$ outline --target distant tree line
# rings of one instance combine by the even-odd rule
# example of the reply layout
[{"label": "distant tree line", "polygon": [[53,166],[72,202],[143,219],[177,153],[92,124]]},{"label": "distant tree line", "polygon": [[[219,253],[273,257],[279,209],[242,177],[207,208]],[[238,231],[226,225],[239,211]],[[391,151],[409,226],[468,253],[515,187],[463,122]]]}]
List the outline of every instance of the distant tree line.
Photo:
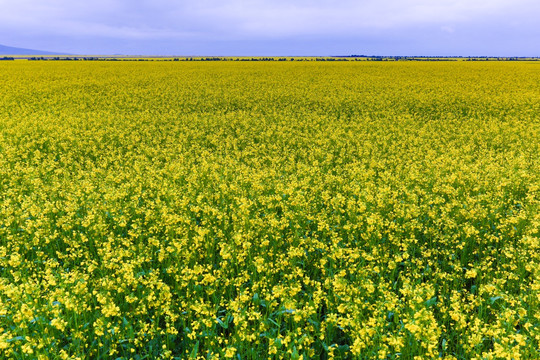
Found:
[{"label": "distant tree line", "polygon": [[[57,56],[53,57],[36,57],[20,58],[35,61],[130,61],[258,61],[354,61],[539,61],[540,57],[489,57],[485,56],[471,57],[454,56],[444,57],[416,56],[378,56],[356,55],[350,55],[348,56],[310,57],[143,57],[139,58],[135,57],[88,57],[84,56],[78,57],[61,57]],[[14,57],[2,57],[0,60],[14,60]]]}]

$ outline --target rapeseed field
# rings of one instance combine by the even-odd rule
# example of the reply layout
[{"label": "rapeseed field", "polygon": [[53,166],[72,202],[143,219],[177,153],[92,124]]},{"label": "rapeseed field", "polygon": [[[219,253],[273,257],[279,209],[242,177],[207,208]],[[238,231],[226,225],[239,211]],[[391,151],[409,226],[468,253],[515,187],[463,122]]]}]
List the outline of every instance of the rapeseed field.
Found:
[{"label": "rapeseed field", "polygon": [[532,359],[540,358],[540,65],[530,62],[273,62],[13,62],[0,63],[0,359]]}]

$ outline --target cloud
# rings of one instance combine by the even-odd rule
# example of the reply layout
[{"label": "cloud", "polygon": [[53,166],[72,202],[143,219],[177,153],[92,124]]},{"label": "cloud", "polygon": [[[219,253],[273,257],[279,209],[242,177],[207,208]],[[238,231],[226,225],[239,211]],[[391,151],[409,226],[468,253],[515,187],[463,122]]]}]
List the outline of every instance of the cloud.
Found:
[{"label": "cloud", "polygon": [[441,26],[441,31],[445,32],[446,33],[451,34],[455,32],[455,28],[451,26]]},{"label": "cloud", "polygon": [[387,44],[396,39],[411,39],[423,31],[438,33],[444,35],[454,34],[458,27],[461,34],[480,25],[489,29],[505,29],[514,36],[539,36],[534,17],[540,12],[540,3],[530,0],[347,0],[337,2],[330,0],[202,0],[194,1],[152,0],[94,0],[90,1],[74,0],[22,0],[14,1],[0,0],[0,34],[10,34],[11,41],[0,37],[0,42],[16,46],[36,46],[22,42],[34,41],[46,43],[45,39],[57,39],[58,45],[73,43],[78,39],[94,39],[94,45],[101,42],[105,48],[116,41],[125,40],[136,47],[135,42],[140,40],[141,48],[148,47],[151,40],[172,42],[229,43],[260,41],[275,42],[296,39],[362,39],[368,42],[372,40]]}]

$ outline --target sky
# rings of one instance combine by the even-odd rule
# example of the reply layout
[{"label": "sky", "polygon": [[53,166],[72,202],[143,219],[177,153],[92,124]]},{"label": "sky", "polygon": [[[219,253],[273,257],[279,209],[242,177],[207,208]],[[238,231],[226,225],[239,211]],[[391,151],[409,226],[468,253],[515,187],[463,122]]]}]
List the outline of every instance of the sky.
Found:
[{"label": "sky", "polygon": [[251,0],[0,0],[0,44],[9,46],[76,54],[175,55],[212,56],[304,56],[367,55],[480,56],[540,56],[540,28],[537,24],[540,13],[540,1],[534,0]]}]

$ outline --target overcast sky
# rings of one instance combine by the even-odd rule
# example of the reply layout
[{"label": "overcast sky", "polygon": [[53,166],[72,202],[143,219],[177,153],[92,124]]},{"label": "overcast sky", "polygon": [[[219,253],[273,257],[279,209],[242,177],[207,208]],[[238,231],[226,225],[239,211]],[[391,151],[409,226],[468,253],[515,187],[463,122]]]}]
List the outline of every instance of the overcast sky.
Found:
[{"label": "overcast sky", "polygon": [[0,0],[0,44],[11,46],[79,54],[204,55],[305,56],[314,55],[451,55],[540,56],[540,28],[537,24],[540,14],[540,0],[315,0],[53,0]]}]

